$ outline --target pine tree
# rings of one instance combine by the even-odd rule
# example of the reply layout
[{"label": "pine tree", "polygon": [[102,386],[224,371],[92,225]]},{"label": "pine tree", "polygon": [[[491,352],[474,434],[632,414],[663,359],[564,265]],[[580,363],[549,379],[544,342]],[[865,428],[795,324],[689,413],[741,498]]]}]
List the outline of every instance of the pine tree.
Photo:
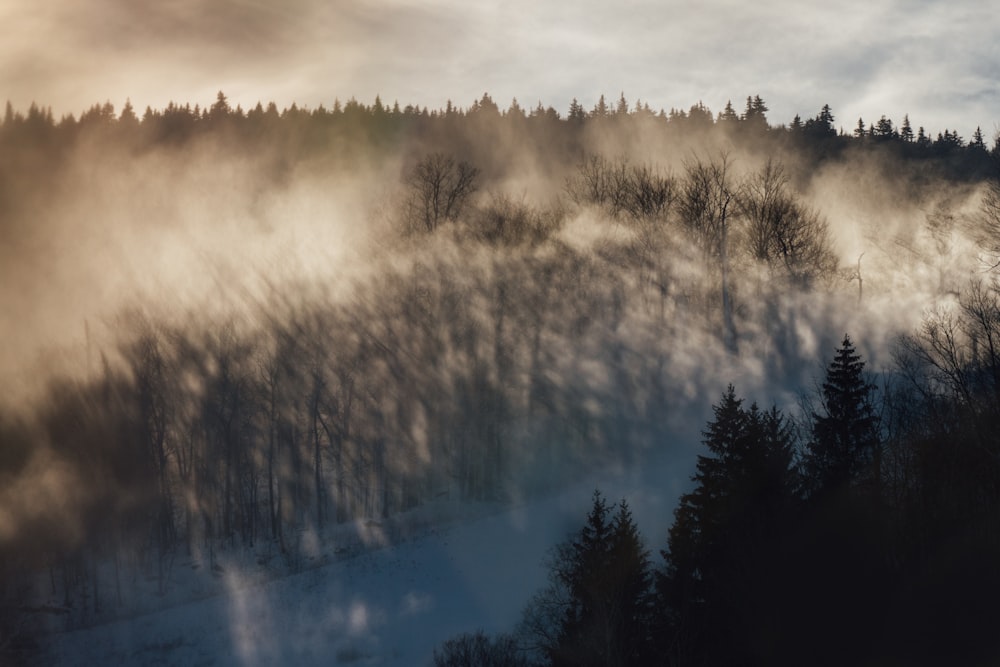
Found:
[{"label": "pine tree", "polygon": [[930,147],[931,143],[931,140],[926,134],[924,127],[920,126],[917,133],[916,144],[922,148]]},{"label": "pine tree", "polygon": [[854,136],[859,139],[864,138],[867,134],[866,128],[863,119],[859,117],[857,125],[854,131]]},{"label": "pine tree", "polygon": [[906,115],[905,113],[900,132],[900,136],[905,142],[909,143],[914,141],[914,133],[907,113]]},{"label": "pine tree", "polygon": [[229,115],[231,109],[226,95],[220,90],[217,94],[216,102],[213,104],[208,112],[213,119],[223,118]]},{"label": "pine tree", "polygon": [[615,115],[620,116],[624,116],[628,115],[629,110],[629,106],[625,97],[623,90],[617,103],[615,111]]},{"label": "pine tree", "polygon": [[812,436],[805,458],[805,472],[812,494],[822,495],[846,488],[871,472],[875,482],[879,482],[879,443],[876,418],[872,402],[874,388],[864,377],[865,364],[857,353],[847,334],[828,368],[822,387],[822,412],[813,414]]},{"label": "pine tree", "polygon": [[872,136],[879,140],[884,141],[892,139],[898,136],[892,121],[884,115],[882,115],[874,128],[874,132],[869,136]]},{"label": "pine tree", "polygon": [[701,659],[714,664],[739,664],[744,658],[752,628],[757,627],[756,615],[775,582],[769,563],[776,551],[780,532],[795,503],[797,480],[793,468],[794,439],[791,429],[777,409],[765,412],[754,405],[747,411],[730,384],[720,403],[713,406],[714,418],[704,433],[704,443],[710,454],[698,456],[695,489],[681,498],[668,538],[668,549],[662,553],[667,566],[657,579],[657,598],[664,615],[659,633],[673,638],[669,645],[659,647],[663,652]]},{"label": "pine tree", "polygon": [[969,144],[969,148],[986,152],[986,147],[981,128],[978,125]]},{"label": "pine tree", "polygon": [[835,119],[829,104],[824,104],[817,118],[817,119],[825,128],[830,133],[834,133],[834,121]]},{"label": "pine tree", "polygon": [[609,116],[609,109],[603,94],[601,94],[600,98],[591,113],[591,116],[597,118],[603,118]]},{"label": "pine tree", "polygon": [[612,524],[611,547],[611,609],[610,620],[615,638],[609,664],[632,665],[641,665],[650,663],[653,653],[650,634],[652,610],[652,578],[649,556],[627,503],[623,498],[620,502]]},{"label": "pine tree", "polygon": [[739,120],[739,118],[734,109],[731,100],[726,103],[723,111],[719,115],[719,122],[727,122],[734,123]]},{"label": "pine tree", "polygon": [[768,129],[766,114],[768,108],[760,96],[758,95],[752,97],[748,96],[746,102],[746,107],[742,119],[746,126],[758,131],[762,131]]},{"label": "pine tree", "polygon": [[[542,637],[543,652],[550,665],[598,666],[613,665],[627,666],[649,664],[650,658],[651,576],[649,558],[626,501],[622,500],[613,518],[609,507],[599,491],[595,491],[592,506],[584,526],[572,539],[558,547],[551,567],[556,589],[545,591],[535,603],[536,611],[556,609],[558,617],[547,621],[555,624],[550,637]],[[530,630],[528,634],[546,634]]]}]

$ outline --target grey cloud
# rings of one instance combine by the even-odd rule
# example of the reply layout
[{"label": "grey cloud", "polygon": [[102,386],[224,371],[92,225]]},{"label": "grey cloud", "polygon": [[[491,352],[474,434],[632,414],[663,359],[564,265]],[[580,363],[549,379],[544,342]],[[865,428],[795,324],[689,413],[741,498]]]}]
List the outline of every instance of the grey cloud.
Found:
[{"label": "grey cloud", "polygon": [[33,99],[67,113],[107,99],[161,105],[170,100],[208,103],[220,87],[244,105],[267,99],[313,106],[352,96],[369,101],[375,96],[439,108],[448,98],[464,106],[488,91],[504,105],[514,96],[529,106],[539,100],[564,111],[572,97],[593,105],[598,95],[640,97],[656,107],[687,106],[701,99],[716,111],[728,100],[760,93],[770,105],[772,121],[786,122],[796,113],[813,115],[824,102],[832,105],[839,118],[907,113],[929,127],[993,125],[996,73],[1000,67],[1000,30],[979,0],[870,3],[856,0],[839,3],[711,0],[703,3],[635,1],[622,3],[513,1],[495,5],[444,0],[421,2],[402,0],[347,2],[243,0],[171,0],[155,3],[109,0],[25,4],[0,12],[6,24],[19,26],[15,38],[0,45],[0,90],[22,107]]}]

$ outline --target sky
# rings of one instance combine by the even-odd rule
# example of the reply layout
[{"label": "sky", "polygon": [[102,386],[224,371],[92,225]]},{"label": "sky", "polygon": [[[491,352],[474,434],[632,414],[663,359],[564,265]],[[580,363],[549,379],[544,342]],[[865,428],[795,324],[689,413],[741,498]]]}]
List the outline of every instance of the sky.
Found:
[{"label": "sky", "polygon": [[622,0],[618,2],[511,0],[490,3],[449,0],[0,0],[0,95],[22,111],[33,102],[52,109],[57,118],[109,100],[119,111],[127,98],[139,109],[164,107],[169,101],[211,104],[219,90],[246,109],[259,101],[313,108],[352,98],[443,108],[448,100],[465,108],[487,91],[504,109],[515,96],[522,106],[551,105],[564,114],[574,97],[590,109],[600,95],[646,101],[655,109],[687,108],[700,100],[716,113],[731,99],[739,112],[747,95],[760,95],[768,105],[772,124],[815,116],[823,104],[831,104],[838,125],[850,132],[860,116],[870,123],[884,114],[899,124],[904,114],[933,134],[951,127],[968,139],[978,125],[989,138],[1000,128],[1000,27],[990,3],[979,0],[823,0],[705,0]]}]

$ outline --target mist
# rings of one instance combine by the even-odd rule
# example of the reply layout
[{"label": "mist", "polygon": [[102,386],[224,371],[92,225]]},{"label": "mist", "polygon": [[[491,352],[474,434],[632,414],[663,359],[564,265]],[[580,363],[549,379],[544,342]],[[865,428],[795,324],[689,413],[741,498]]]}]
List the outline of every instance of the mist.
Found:
[{"label": "mist", "polygon": [[[38,107],[9,115],[1,127],[0,286],[2,488],[0,518],[6,594],[30,602],[54,594],[66,605],[66,626],[83,627],[144,604],[137,592],[122,594],[125,567],[145,572],[160,596],[169,596],[178,552],[234,582],[255,576],[245,554],[266,543],[284,572],[298,572],[327,548],[394,545],[418,529],[399,518],[442,500],[507,507],[557,493],[583,477],[627,489],[656,474],[662,487],[645,520],[666,527],[677,493],[687,488],[705,420],[729,383],[761,406],[776,405],[805,423],[825,362],[848,332],[874,373],[892,374],[900,340],[949,308],[989,270],[992,251],[979,232],[992,169],[987,148],[845,137],[815,118],[814,135],[769,125],[763,114],[725,121],[700,104],[669,115],[627,102],[619,113],[582,110],[564,120],[551,108],[501,110],[487,94],[467,108],[436,111],[349,102],[341,108],[236,110],[221,92],[204,111],[173,105],[138,118],[98,105],[78,120],[55,121]],[[762,208],[780,200],[786,227],[775,233]],[[388,536],[357,529],[365,521],[402,522]]]}]

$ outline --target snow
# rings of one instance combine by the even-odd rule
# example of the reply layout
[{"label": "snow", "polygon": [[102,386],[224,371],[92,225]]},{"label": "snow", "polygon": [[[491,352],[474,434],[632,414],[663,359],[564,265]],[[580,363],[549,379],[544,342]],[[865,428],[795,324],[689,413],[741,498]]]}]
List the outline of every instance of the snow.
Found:
[{"label": "snow", "polygon": [[[562,492],[519,506],[436,504],[390,522],[357,522],[316,543],[313,553],[302,556],[307,568],[295,574],[275,573],[273,567],[217,559],[223,571],[211,574],[195,561],[185,562],[172,580],[168,602],[153,595],[141,601],[150,611],[81,629],[56,633],[49,638],[47,661],[61,665],[133,664],[154,665],[326,665],[337,664],[417,666],[431,664],[434,647],[457,634],[482,629],[488,632],[512,631],[531,595],[545,584],[545,560],[551,548],[583,524],[594,488],[599,486],[610,502],[626,497],[654,555],[662,547],[676,496],[660,476],[661,495],[647,479],[610,477],[587,479]],[[352,530],[365,547],[345,551],[345,538]]]}]

